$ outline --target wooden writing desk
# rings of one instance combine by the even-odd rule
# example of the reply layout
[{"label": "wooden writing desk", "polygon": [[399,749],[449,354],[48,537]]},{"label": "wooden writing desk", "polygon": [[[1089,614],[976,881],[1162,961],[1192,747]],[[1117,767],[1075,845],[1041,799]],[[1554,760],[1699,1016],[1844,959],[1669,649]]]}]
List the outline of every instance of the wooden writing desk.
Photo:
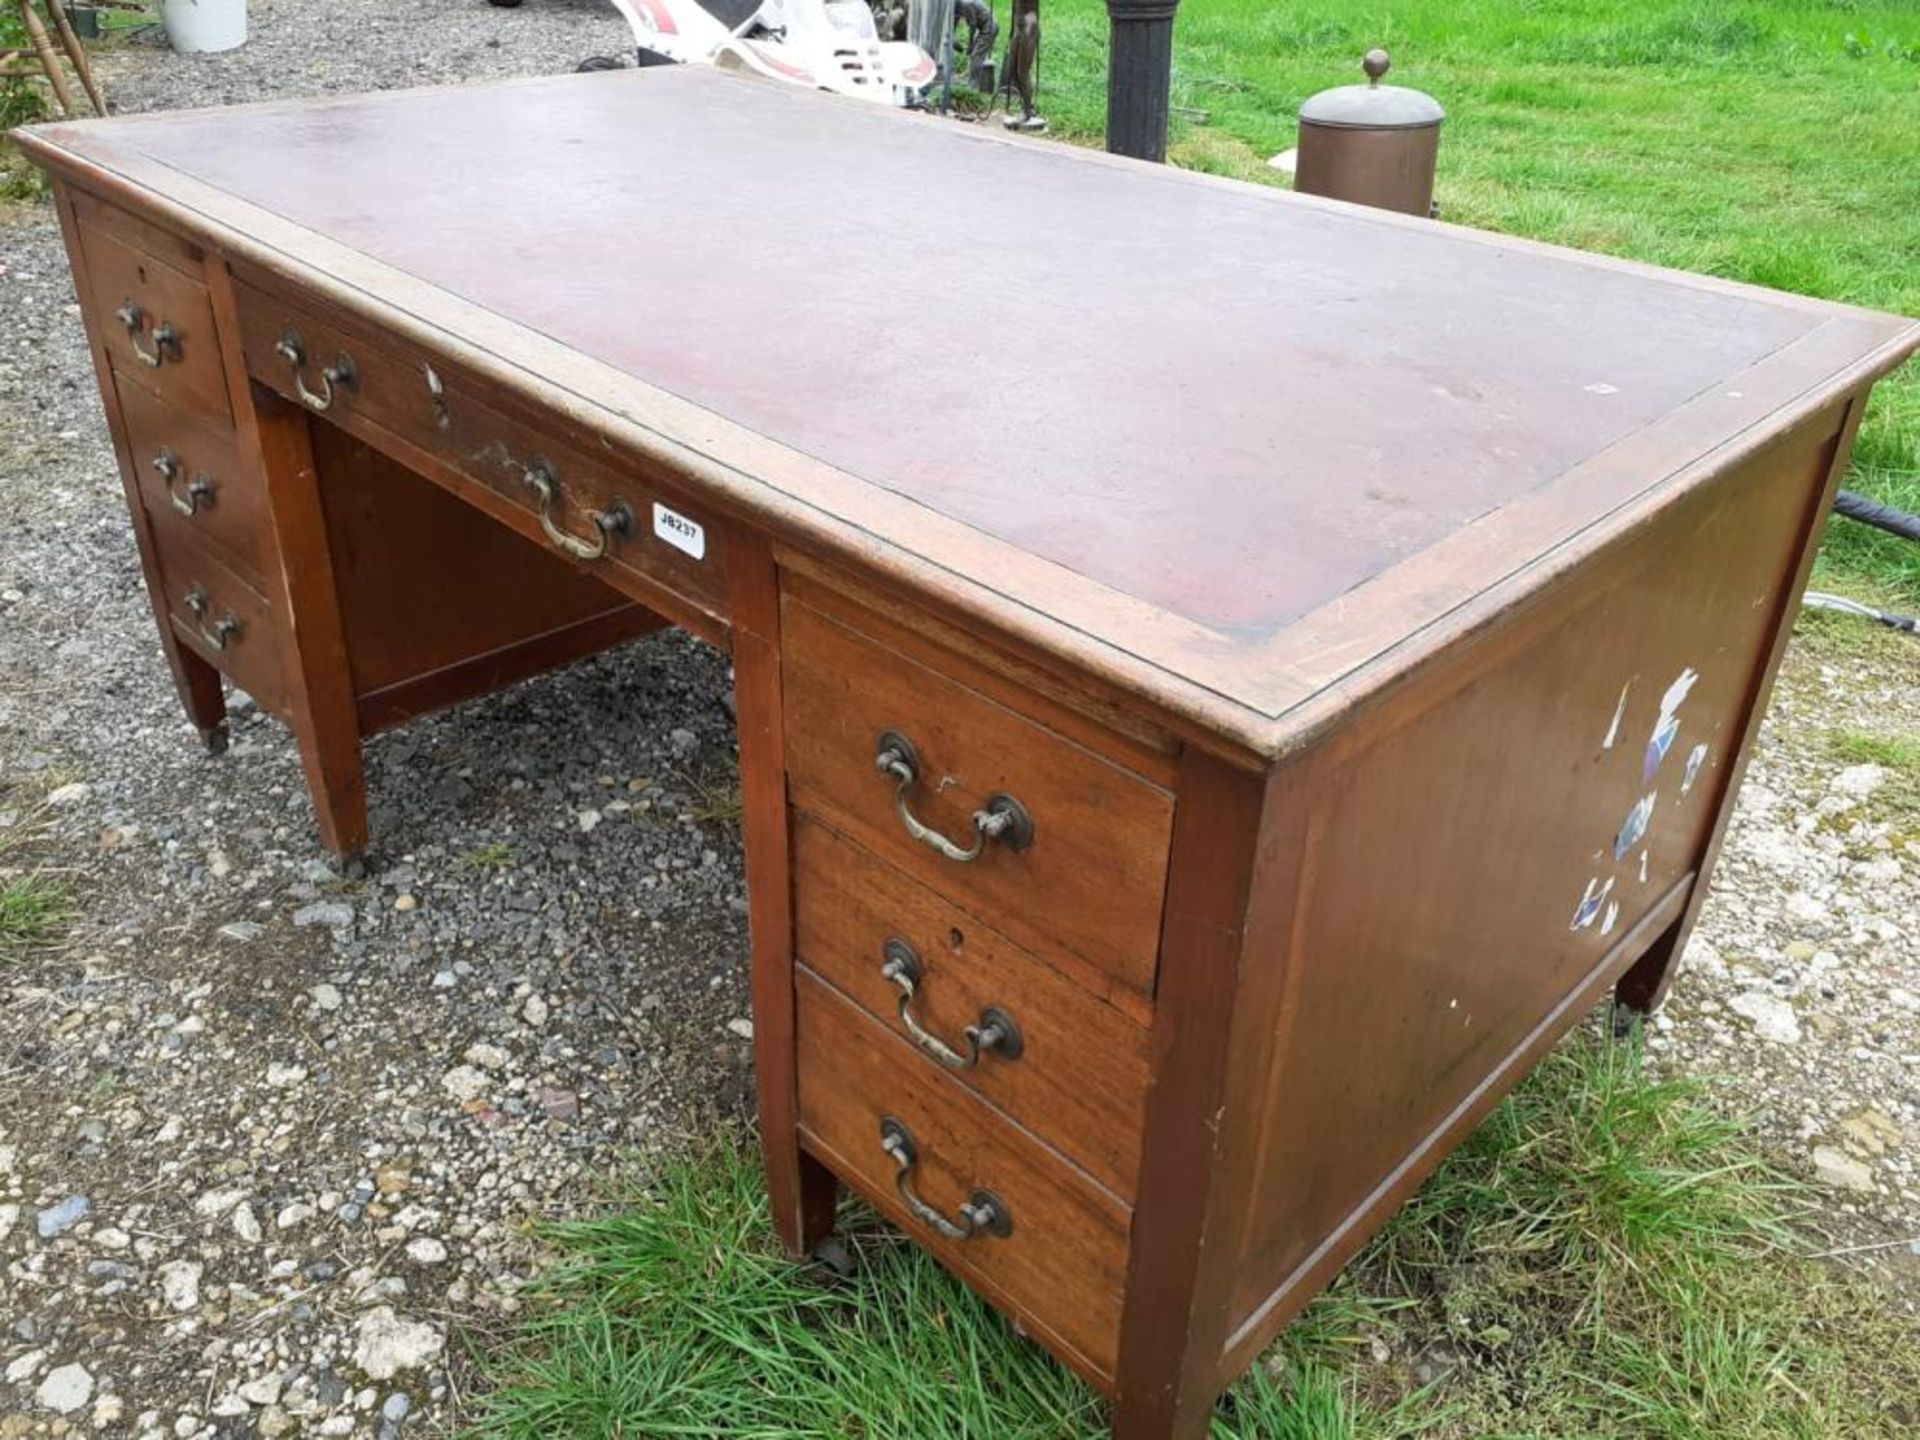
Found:
[{"label": "wooden writing desk", "polygon": [[[218,738],[223,674],[288,723],[302,748],[325,844],[350,857],[368,841],[358,743],[370,731],[672,621],[730,649],[737,671],[761,1112],[776,1223],[797,1252],[829,1230],[838,1180],[856,1187],[1113,1399],[1117,1435],[1200,1437],[1213,1398],[1542,1051],[1609,989],[1651,1007],[1693,920],[1868,386],[1915,348],[1912,322],[984,134],[687,69],[650,71],[46,127],[20,139],[54,177],[163,641],[194,723]],[[991,343],[943,320],[948,296],[991,297]],[[901,295],[925,302],[919,324],[890,323]]]}]

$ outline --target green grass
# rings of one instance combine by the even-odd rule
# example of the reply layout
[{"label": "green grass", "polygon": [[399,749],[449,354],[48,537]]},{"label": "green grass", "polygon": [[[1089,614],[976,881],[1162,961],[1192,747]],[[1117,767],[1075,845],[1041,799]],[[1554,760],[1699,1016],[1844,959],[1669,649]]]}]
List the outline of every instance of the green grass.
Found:
[{"label": "green grass", "polygon": [[[1840,731],[1829,738],[1830,749],[1835,758],[1849,764],[1874,764],[1885,772],[1865,807],[1868,817],[1889,826],[1895,846],[1911,841],[1920,842],[1920,729],[1906,734],[1860,731]],[[1848,812],[1842,812],[1835,820],[1843,820]]]},{"label": "green grass", "polygon": [[[1920,121],[1920,7],[1907,0],[1329,0],[1187,0],[1177,19],[1171,157],[1182,165],[1267,183],[1284,183],[1264,160],[1295,143],[1299,104],[1318,89],[1359,79],[1358,57],[1374,43],[1392,50],[1395,81],[1429,90],[1448,108],[1437,195],[1445,217],[1453,221],[1912,315],[1920,315],[1920,165],[1913,162]],[[1097,144],[1103,123],[1107,23],[1103,0],[1047,0],[1040,98],[1057,134]],[[1851,485],[1909,510],[1920,510],[1920,365],[1882,385],[1860,434]],[[1836,519],[1823,557],[1820,584],[1891,586],[1908,609],[1920,601],[1920,548]]]},{"label": "green grass", "polygon": [[31,949],[42,947],[57,941],[72,912],[69,894],[63,885],[41,873],[0,877],[0,961],[15,958]]},{"label": "green grass", "polygon": [[[1230,1394],[1215,1417],[1214,1440],[1481,1440],[1494,1435],[1634,1440],[1867,1440],[1907,1433],[1920,1391],[1920,1325],[1809,1258],[1794,1226],[1801,1191],[1765,1162],[1742,1127],[1711,1108],[1691,1085],[1648,1077],[1635,1050],[1580,1033],[1551,1055]],[[489,1352],[474,1440],[562,1440],[566,1437],[862,1437],[866,1440],[1090,1440],[1105,1433],[1102,1403],[898,1234],[863,1216],[855,1222],[856,1276],[837,1285],[775,1253],[752,1148],[734,1141],[665,1162],[595,1218],[547,1229],[556,1256],[516,1337]]]},{"label": "green grass", "polygon": [[497,840],[461,853],[456,862],[461,869],[482,872],[502,870],[510,867],[515,859],[515,851],[509,843]]}]

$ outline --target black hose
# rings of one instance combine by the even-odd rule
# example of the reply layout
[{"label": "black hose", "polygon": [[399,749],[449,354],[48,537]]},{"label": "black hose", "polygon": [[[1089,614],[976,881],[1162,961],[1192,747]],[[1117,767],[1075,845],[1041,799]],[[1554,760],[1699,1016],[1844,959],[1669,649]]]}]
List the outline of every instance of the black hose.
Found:
[{"label": "black hose", "polygon": [[1838,514],[1920,544],[1920,517],[1891,507],[1857,492],[1842,490],[1836,494],[1833,508]]}]

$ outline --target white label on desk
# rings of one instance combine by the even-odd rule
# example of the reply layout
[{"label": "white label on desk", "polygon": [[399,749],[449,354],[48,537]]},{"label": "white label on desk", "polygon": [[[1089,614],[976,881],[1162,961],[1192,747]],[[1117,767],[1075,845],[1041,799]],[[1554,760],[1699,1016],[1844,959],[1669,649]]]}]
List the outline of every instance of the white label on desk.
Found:
[{"label": "white label on desk", "polygon": [[657,537],[696,560],[704,560],[706,548],[705,531],[703,525],[656,501],[652,506],[653,530]]}]

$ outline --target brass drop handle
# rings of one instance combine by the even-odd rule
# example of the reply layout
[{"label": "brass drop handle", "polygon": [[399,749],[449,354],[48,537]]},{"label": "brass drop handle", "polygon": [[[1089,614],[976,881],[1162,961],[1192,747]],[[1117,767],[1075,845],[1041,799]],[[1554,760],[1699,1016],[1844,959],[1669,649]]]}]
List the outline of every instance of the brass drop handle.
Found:
[{"label": "brass drop handle", "polygon": [[159,368],[169,357],[178,358],[182,349],[178,332],[171,322],[163,320],[151,331],[151,349],[142,343],[142,335],[146,332],[147,316],[142,306],[129,298],[115,313],[128,332],[130,346],[139,362],[150,368]]},{"label": "brass drop handle", "polygon": [[942,1066],[957,1072],[975,1069],[984,1053],[995,1052],[1008,1061],[1017,1060],[1025,1049],[1022,1034],[1010,1015],[995,1005],[983,1009],[977,1023],[965,1028],[966,1050],[957,1050],[923,1028],[911,1011],[925,973],[920,956],[908,942],[895,936],[884,943],[881,975],[901,992],[897,1010],[903,1025],[916,1044]]},{"label": "brass drop handle", "polygon": [[608,508],[592,517],[595,533],[585,539],[569,533],[556,522],[555,513],[560,501],[560,485],[551,463],[537,455],[527,465],[523,478],[539,500],[538,518],[548,539],[563,552],[583,561],[597,560],[605,556],[613,535],[628,536],[634,527],[634,513],[625,501],[616,498]]},{"label": "brass drop handle", "polygon": [[169,448],[163,446],[152,459],[152,467],[163,479],[173,508],[184,516],[193,517],[200,505],[213,503],[214,485],[210,476],[203,472],[196,473],[183,488],[178,485],[182,470],[177,458]]},{"label": "brass drop handle", "polygon": [[210,608],[210,598],[203,587],[196,585],[187,591],[183,598],[184,605],[194,617],[201,638],[216,651],[223,651],[230,641],[238,637],[242,629],[242,623],[230,612],[209,627],[206,621]]},{"label": "brass drop handle", "polygon": [[333,362],[322,369],[319,376],[320,389],[309,389],[305,376],[308,359],[303,340],[296,329],[289,328],[275,347],[276,353],[285,360],[292,369],[297,397],[313,411],[322,412],[329,410],[335,399],[336,389],[350,391],[357,388],[358,378],[357,369],[350,357],[343,353],[337,354]]},{"label": "brass drop handle", "polygon": [[1029,812],[1015,797],[1001,792],[989,796],[985,807],[974,812],[972,819],[975,835],[972,845],[964,848],[918,819],[911,810],[911,793],[922,769],[913,742],[897,730],[887,729],[879,735],[875,758],[876,769],[896,780],[895,805],[907,834],[949,859],[964,863],[979,859],[989,841],[997,841],[1017,853],[1032,845],[1035,825]]},{"label": "brass drop handle", "polygon": [[959,1210],[960,1219],[956,1222],[919,1196],[913,1186],[913,1174],[918,1158],[917,1145],[906,1126],[892,1116],[882,1118],[880,1127],[881,1147],[896,1163],[895,1189],[903,1201],[915,1215],[937,1233],[951,1240],[964,1242],[980,1234],[1003,1239],[1012,1233],[1013,1221],[1006,1203],[989,1190],[976,1188]]}]

